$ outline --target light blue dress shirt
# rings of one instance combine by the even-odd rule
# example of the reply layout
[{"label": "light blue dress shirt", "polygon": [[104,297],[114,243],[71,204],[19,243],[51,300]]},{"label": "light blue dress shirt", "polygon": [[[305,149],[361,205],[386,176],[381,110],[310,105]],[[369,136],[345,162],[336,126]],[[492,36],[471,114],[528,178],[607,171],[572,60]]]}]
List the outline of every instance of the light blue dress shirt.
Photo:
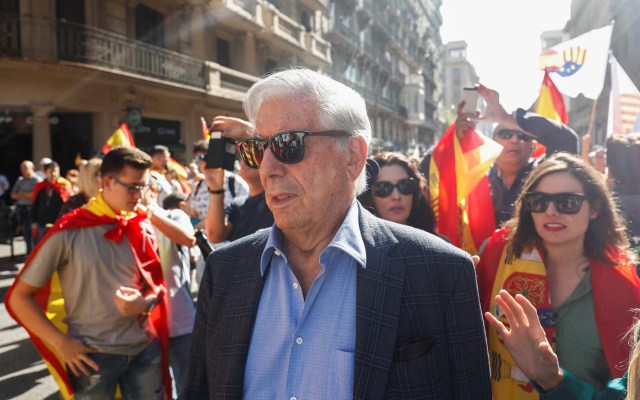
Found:
[{"label": "light blue dress shirt", "polygon": [[353,388],[356,314],[356,296],[357,268],[366,267],[366,252],[359,228],[357,203],[353,201],[343,222],[333,239],[320,256],[321,271],[315,279],[305,301],[300,285],[291,269],[286,257],[282,232],[274,225],[271,230],[261,261],[261,273],[267,275],[258,310],[251,341],[245,370],[244,399],[295,399],[299,400],[340,399],[353,398]]}]

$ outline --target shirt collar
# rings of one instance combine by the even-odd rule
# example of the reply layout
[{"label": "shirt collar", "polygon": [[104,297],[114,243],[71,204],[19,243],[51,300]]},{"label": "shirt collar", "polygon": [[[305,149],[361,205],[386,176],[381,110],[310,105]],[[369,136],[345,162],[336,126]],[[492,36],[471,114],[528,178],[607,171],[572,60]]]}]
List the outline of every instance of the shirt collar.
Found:
[{"label": "shirt collar", "polygon": [[[364,268],[366,267],[366,248],[361,233],[359,223],[359,212],[356,200],[354,199],[349,208],[346,216],[335,235],[327,247],[321,252],[321,260],[327,252],[336,250],[340,251],[352,258],[358,264]],[[274,224],[271,228],[265,248],[262,255],[260,269],[263,277],[267,267],[271,261],[274,252],[279,251],[284,257],[284,237],[282,231]]]}]

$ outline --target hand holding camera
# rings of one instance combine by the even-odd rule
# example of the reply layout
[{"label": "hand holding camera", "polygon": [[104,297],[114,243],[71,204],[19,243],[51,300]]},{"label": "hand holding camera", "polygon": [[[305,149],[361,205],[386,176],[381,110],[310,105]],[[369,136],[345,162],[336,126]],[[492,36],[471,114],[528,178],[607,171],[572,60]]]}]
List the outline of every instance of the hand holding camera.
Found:
[{"label": "hand holding camera", "polygon": [[238,118],[222,116],[218,116],[214,118],[209,129],[210,133],[210,138],[208,150],[205,159],[207,169],[223,168],[229,171],[234,171],[236,155],[236,146],[234,142],[252,137],[255,131],[252,125],[248,122]]}]

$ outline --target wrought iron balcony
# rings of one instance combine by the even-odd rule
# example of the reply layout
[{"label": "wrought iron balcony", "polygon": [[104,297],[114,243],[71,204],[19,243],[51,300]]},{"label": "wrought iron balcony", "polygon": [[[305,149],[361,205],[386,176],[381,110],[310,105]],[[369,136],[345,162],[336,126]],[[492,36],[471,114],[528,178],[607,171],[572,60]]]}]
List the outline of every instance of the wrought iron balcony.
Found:
[{"label": "wrought iron balcony", "polygon": [[60,20],[58,24],[57,32],[58,54],[58,60],[69,61],[90,64],[105,68],[131,73],[194,87],[205,89],[205,65],[204,61],[162,48],[131,39],[126,36],[92,27]]}]

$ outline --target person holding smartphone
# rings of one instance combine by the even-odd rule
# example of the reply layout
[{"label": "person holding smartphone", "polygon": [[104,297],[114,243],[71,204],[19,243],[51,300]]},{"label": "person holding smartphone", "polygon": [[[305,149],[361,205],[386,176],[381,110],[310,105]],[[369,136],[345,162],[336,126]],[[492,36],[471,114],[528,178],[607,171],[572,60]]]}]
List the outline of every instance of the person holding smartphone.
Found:
[{"label": "person holding smartphone", "polygon": [[[249,189],[249,196],[235,197],[230,204],[224,205],[222,199],[222,191],[215,188],[221,188],[224,177],[224,170],[220,168],[206,168],[205,173],[205,179],[211,194],[206,219],[206,233],[211,242],[216,243],[235,240],[254,233],[259,229],[271,227],[274,222],[273,215],[266,203],[264,191],[260,178],[258,169],[249,168],[246,164],[241,163],[238,175],[247,182]],[[219,116],[213,119],[212,129],[221,132],[224,138],[236,140],[248,139],[252,137],[255,130],[249,122],[233,117]]]},{"label": "person holding smartphone", "polygon": [[546,146],[546,156],[562,151],[577,154],[578,150],[578,136],[570,127],[537,114],[519,108],[512,114],[508,113],[499,101],[499,92],[478,83],[475,88],[479,96],[483,98],[486,104],[486,108],[482,114],[477,110],[467,108],[462,101],[457,108],[458,116],[456,120],[456,133],[460,139],[469,131],[475,128],[479,121],[497,123],[492,136],[494,140],[503,146],[503,150],[491,168],[488,175],[490,183],[496,226],[500,225],[511,217],[513,206],[529,173],[542,160],[531,158],[533,148],[533,139]]},{"label": "person holding smartphone", "polygon": [[[199,221],[193,226],[197,229],[204,229],[209,206],[210,196],[207,183],[205,180],[205,174],[207,167],[205,159],[209,145],[209,141],[205,140],[200,140],[194,144],[194,151],[195,161],[198,170],[194,177],[192,184],[192,191],[189,196],[188,200],[188,204],[194,211],[191,217]],[[223,203],[226,207],[235,198],[249,195],[249,187],[245,180],[236,173],[224,170]]]}]

